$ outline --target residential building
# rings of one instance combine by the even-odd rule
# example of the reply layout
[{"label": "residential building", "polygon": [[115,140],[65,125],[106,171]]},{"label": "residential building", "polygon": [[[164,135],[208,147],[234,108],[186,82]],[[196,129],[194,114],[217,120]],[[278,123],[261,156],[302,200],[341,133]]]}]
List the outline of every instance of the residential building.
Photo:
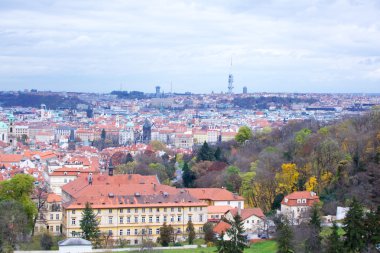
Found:
[{"label": "residential building", "polygon": [[233,208],[237,208],[244,209],[244,198],[223,188],[187,188],[187,189],[190,193],[192,195],[198,199],[203,201],[207,203],[210,207],[212,205],[217,206],[225,206],[227,205],[232,207]]},{"label": "residential building", "polygon": [[292,225],[297,225],[306,220],[309,219],[311,207],[317,202],[319,202],[319,198],[315,192],[307,191],[296,191],[284,197],[281,203],[281,208],[280,213],[287,216]]}]

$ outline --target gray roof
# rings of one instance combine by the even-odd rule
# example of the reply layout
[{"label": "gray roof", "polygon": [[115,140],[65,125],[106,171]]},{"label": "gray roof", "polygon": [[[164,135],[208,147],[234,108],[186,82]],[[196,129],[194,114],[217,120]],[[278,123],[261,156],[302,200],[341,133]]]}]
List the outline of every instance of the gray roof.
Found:
[{"label": "gray roof", "polygon": [[61,246],[76,246],[80,245],[84,246],[87,245],[91,245],[93,244],[89,241],[81,238],[69,238],[58,242],[58,245]]}]

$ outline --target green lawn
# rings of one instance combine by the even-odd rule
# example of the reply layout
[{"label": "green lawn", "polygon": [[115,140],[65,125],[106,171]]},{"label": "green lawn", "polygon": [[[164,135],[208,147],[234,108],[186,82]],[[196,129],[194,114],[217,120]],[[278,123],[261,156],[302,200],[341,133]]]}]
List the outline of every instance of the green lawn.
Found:
[{"label": "green lawn", "polygon": [[[250,248],[247,249],[243,252],[248,253],[275,253],[277,250],[276,242],[268,240],[269,241],[265,241],[252,244]],[[215,253],[216,251],[216,247],[210,247],[208,248],[185,249],[170,249],[157,251],[157,253],[209,253]]]}]

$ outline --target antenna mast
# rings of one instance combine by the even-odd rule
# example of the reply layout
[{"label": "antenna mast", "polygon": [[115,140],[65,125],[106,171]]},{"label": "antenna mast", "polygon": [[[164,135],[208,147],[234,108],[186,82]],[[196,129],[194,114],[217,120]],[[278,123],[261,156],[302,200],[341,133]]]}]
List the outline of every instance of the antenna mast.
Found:
[{"label": "antenna mast", "polygon": [[228,93],[231,94],[233,93],[233,83],[234,79],[233,81],[232,66],[232,56],[231,58],[230,73],[228,79]]}]

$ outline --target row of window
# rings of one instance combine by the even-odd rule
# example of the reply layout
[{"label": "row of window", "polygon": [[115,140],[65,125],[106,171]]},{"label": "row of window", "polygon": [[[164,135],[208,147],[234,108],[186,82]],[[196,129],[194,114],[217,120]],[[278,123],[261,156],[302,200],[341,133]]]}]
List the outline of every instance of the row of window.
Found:
[{"label": "row of window", "polygon": [[[176,208],[172,207],[173,208],[166,208],[166,207],[164,208],[141,208],[142,213],[148,212],[152,213],[154,209],[155,209],[156,212],[161,212],[159,211],[163,210],[163,212],[168,212],[169,209],[171,211],[169,212],[174,212],[179,211],[177,212],[182,212],[182,208],[180,207]],[[125,209],[118,209],[119,211],[119,213],[131,213],[133,209],[134,213],[138,213],[138,209],[140,208],[127,208]],[[188,211],[198,211],[198,208],[200,212],[201,211],[203,210],[203,207],[189,207]],[[108,213],[110,214],[114,213],[112,212],[117,210],[114,209],[108,209]],[[101,209],[98,209],[97,212],[98,214],[101,213]],[[76,214],[76,210],[72,210],[72,214]]]},{"label": "row of window", "polygon": [[[129,217],[119,217],[119,223],[122,224],[127,223],[131,223],[131,217],[127,216]],[[170,222],[180,222],[182,221],[182,217],[183,216],[179,215],[175,218],[175,216],[170,216]],[[113,224],[114,220],[114,218],[113,216],[109,216],[108,219],[108,224]],[[155,222],[157,223],[161,223],[160,216],[156,216],[155,218]],[[133,216],[134,223],[139,223],[139,221],[138,216]],[[142,216],[141,219],[141,223],[146,223],[146,216]],[[76,225],[76,218],[72,218],[71,220],[71,224],[74,225]],[[153,223],[153,216],[149,216],[148,219],[149,223]],[[203,215],[201,214],[199,214],[199,222],[203,222]],[[163,216],[163,221],[161,222],[168,222],[168,218],[167,216]],[[192,221],[192,217],[190,214],[188,217],[188,221]]]},{"label": "row of window", "polygon": [[[54,215],[52,214],[50,214],[50,220],[54,220]],[[60,215],[58,214],[56,214],[56,220],[60,220]]]}]

